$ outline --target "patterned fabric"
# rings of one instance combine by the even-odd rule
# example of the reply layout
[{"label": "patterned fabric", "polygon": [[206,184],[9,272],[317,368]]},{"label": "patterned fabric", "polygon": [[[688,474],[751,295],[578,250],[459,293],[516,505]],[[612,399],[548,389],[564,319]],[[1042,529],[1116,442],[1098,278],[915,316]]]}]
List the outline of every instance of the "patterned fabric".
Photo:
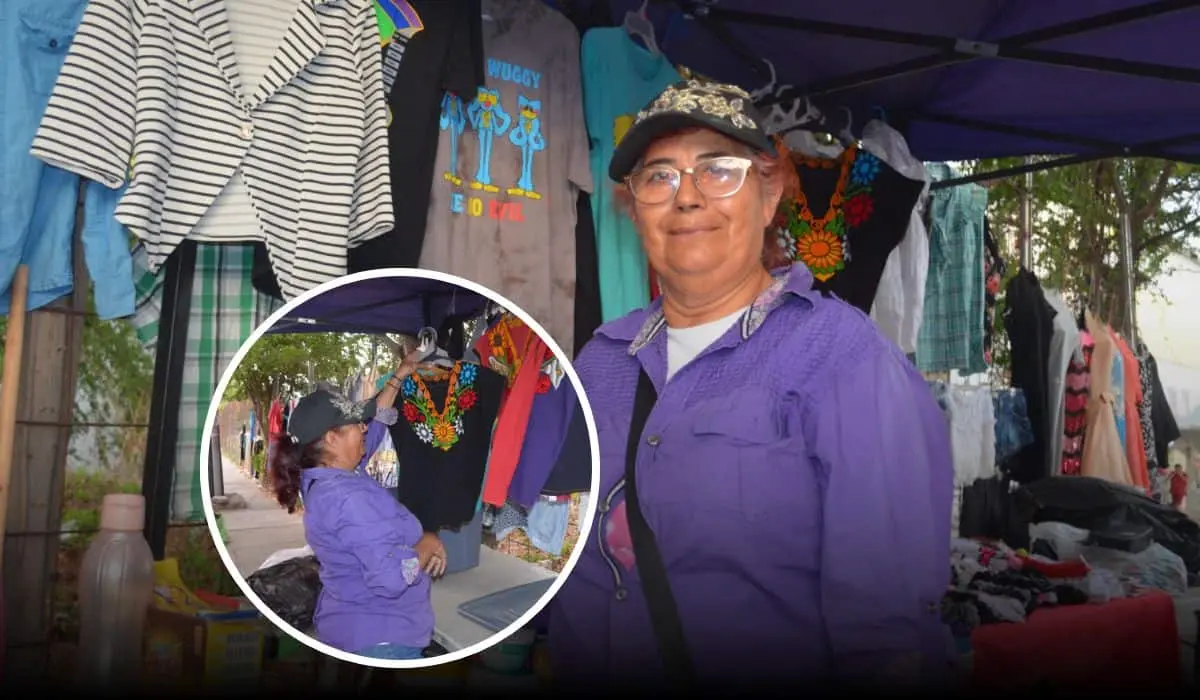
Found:
[{"label": "patterned fabric", "polygon": [[986,248],[984,258],[985,294],[984,334],[983,344],[984,362],[990,366],[993,361],[993,335],[994,331],[997,296],[1000,289],[1001,282],[1007,271],[1006,263],[1001,256],[986,219],[984,223],[985,244]]},{"label": "patterned fabric", "polygon": [[[985,307],[983,264],[985,212],[987,205],[987,189],[971,184],[934,191],[930,204],[931,224],[930,228],[931,264],[925,291],[925,313],[919,337],[917,356],[919,369],[926,372],[940,372],[955,369],[968,373],[986,371],[983,322]],[[927,166],[932,182],[955,178],[958,174],[947,164],[931,164]]]},{"label": "patterned fabric", "polygon": [[1073,358],[1070,362],[1066,381],[1064,435],[1061,473],[1068,476],[1080,474],[1087,423],[1087,408],[1090,396],[1090,364],[1095,345],[1090,334],[1085,330],[1081,330],[1080,337],[1084,360],[1080,362]]},{"label": "patterned fabric", "polygon": [[1147,463],[1148,468],[1151,472],[1159,466],[1155,447],[1155,433],[1152,418],[1152,404],[1154,396],[1154,384],[1149,363],[1149,350],[1144,343],[1138,342],[1136,348],[1142,392],[1142,399],[1138,411]]},{"label": "patterned fabric", "polygon": [[[200,482],[207,469],[200,466],[200,448],[204,440],[203,425],[219,379],[234,355],[253,330],[278,308],[280,302],[256,291],[252,283],[253,249],[252,245],[223,245],[197,244],[195,273],[192,287],[181,398],[178,406],[179,420],[171,515],[173,522],[190,522],[204,519]],[[144,346],[152,353],[155,349],[159,327],[165,266],[156,274],[149,272],[147,255],[143,246],[137,245],[133,252],[137,306],[132,321]]]}]

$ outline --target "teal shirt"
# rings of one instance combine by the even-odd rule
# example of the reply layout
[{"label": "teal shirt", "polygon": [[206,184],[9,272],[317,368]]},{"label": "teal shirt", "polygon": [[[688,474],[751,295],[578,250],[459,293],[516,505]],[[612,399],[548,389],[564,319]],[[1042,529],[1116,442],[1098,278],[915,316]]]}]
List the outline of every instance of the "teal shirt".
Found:
[{"label": "teal shirt", "polygon": [[632,222],[614,207],[613,185],[608,177],[608,167],[618,140],[628,127],[633,116],[668,86],[681,80],[679,73],[665,56],[652,54],[636,43],[621,28],[593,28],[582,39],[581,57],[585,118],[591,142],[591,169],[596,185],[592,203],[597,248],[602,316],[605,322],[624,316],[631,311],[643,308],[649,303],[649,275],[646,258]]}]

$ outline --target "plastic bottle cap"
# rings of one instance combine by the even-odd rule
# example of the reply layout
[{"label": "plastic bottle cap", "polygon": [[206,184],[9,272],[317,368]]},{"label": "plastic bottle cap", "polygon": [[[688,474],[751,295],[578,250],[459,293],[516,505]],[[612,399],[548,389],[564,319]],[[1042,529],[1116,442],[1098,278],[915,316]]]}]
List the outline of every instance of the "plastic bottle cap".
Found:
[{"label": "plastic bottle cap", "polygon": [[145,500],[142,495],[134,494],[108,494],[103,497],[100,516],[100,529],[114,531],[137,532],[142,530],[144,526],[145,508]]}]

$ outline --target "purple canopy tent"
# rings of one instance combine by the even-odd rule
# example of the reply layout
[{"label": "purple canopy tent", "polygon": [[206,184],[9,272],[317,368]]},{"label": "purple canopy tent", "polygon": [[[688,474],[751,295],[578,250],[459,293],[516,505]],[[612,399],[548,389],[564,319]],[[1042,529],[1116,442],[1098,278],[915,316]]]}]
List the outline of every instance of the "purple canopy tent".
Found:
[{"label": "purple canopy tent", "polygon": [[414,335],[424,326],[439,327],[441,323],[450,318],[475,314],[483,311],[488,301],[486,297],[453,283],[418,277],[376,277],[344,285],[308,300],[292,310],[272,326],[268,333],[304,333],[327,332],[364,333],[406,333]]},{"label": "purple canopy tent", "polygon": [[[648,3],[659,46],[674,61],[700,73],[754,90],[771,79],[765,59],[776,67],[779,83],[796,86],[761,103],[786,103],[805,95],[841,128],[840,107],[851,110],[855,130],[880,114],[905,135],[914,156],[930,162],[1030,155],[1071,156],[986,175],[992,177],[1104,157],[1144,155],[1200,163],[1200,11],[1197,0],[979,0],[951,2],[944,0],[659,0]],[[558,5],[593,8],[619,25],[627,12],[643,6],[640,0],[565,0]]]}]

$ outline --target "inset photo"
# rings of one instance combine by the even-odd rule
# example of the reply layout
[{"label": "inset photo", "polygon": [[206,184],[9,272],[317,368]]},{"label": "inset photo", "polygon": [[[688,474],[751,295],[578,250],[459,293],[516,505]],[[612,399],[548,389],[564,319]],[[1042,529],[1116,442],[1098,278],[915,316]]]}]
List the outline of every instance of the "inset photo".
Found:
[{"label": "inset photo", "polygon": [[340,660],[384,668],[413,668],[460,660],[504,641],[504,652],[489,659],[492,672],[541,654],[531,622],[571,571],[591,521],[596,459],[590,413],[568,360],[532,318],[484,288],[452,276],[418,270],[366,272],[318,289],[283,307],[243,345],[221,381],[208,416],[210,477],[205,494],[210,529],[230,573],[261,612],[299,641]]}]

